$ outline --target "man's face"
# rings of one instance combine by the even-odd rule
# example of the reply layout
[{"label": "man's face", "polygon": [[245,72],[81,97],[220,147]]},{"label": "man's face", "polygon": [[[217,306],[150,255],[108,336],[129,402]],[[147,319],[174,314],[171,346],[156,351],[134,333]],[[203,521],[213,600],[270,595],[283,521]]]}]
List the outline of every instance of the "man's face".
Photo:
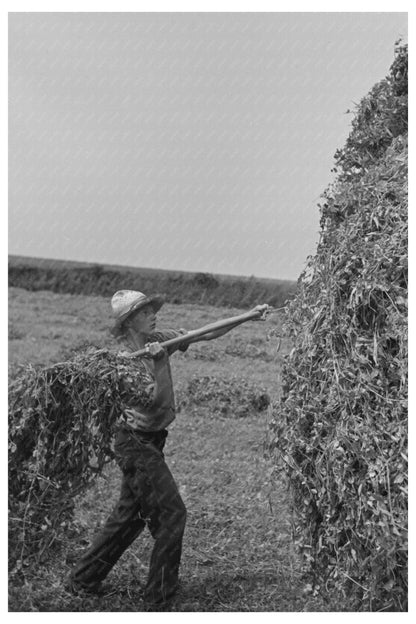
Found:
[{"label": "man's face", "polygon": [[128,326],[134,331],[145,335],[149,335],[153,333],[155,329],[156,325],[156,315],[151,305],[146,305],[131,315],[128,320]]}]

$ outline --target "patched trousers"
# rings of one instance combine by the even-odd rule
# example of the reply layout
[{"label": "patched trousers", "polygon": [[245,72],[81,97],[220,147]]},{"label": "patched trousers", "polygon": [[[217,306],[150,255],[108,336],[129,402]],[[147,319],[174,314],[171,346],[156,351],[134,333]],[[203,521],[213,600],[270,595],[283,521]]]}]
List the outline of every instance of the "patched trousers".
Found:
[{"label": "patched trousers", "polygon": [[144,594],[144,598],[147,602],[156,604],[164,602],[173,596],[178,586],[178,577],[186,515],[186,510],[173,477],[165,462],[163,452],[167,431],[144,434],[122,428],[117,436],[115,446],[116,460],[123,473],[120,498],[103,528],[90,547],[76,565],[71,575],[73,585],[91,590],[103,580],[126,549],[139,535],[147,525],[155,541],[151,557],[149,572]]}]

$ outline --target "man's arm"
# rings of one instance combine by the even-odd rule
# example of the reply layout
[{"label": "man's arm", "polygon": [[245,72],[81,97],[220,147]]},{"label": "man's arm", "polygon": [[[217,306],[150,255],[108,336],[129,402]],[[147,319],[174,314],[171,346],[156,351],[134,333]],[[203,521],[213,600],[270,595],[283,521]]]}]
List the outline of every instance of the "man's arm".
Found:
[{"label": "man's arm", "polygon": [[224,335],[237,326],[242,323],[236,323],[226,328],[216,330],[208,333],[201,336],[192,338],[187,341],[187,344],[191,344],[202,341],[207,341],[212,340]]},{"label": "man's arm", "polygon": [[[209,341],[220,337],[224,335],[239,325],[247,321],[247,319],[242,319],[224,328],[214,330],[208,333],[187,340],[187,344],[190,344],[202,341]],[[262,315],[269,306],[267,304],[263,304],[255,307],[251,312],[259,311]],[[250,320],[260,320],[261,316],[259,314],[259,318],[254,318]]]},{"label": "man's arm", "polygon": [[[254,321],[265,320],[265,316],[270,307],[266,304],[262,304],[257,306],[250,311],[234,317],[215,322],[198,329],[186,333],[185,330],[181,330],[180,334],[174,338],[162,342],[163,347],[169,348],[175,345],[180,345],[177,347],[185,351],[186,345],[203,340],[211,340],[223,335],[232,329],[241,324],[250,320]],[[149,354],[149,342],[144,348],[130,354],[130,357],[145,356]]]}]

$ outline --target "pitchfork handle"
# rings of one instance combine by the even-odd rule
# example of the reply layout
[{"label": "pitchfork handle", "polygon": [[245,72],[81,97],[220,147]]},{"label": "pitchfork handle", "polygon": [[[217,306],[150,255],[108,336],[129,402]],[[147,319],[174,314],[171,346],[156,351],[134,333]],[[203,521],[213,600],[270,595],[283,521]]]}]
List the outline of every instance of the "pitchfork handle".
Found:
[{"label": "pitchfork handle", "polygon": [[[213,331],[237,324],[241,324],[249,320],[262,317],[263,313],[259,310],[252,310],[246,313],[209,324],[198,329],[189,331],[188,333],[160,343],[161,347],[168,347],[180,344],[186,343],[193,338],[202,336]],[[142,349],[140,350],[129,354],[129,357],[139,357],[147,354],[147,349]]]}]

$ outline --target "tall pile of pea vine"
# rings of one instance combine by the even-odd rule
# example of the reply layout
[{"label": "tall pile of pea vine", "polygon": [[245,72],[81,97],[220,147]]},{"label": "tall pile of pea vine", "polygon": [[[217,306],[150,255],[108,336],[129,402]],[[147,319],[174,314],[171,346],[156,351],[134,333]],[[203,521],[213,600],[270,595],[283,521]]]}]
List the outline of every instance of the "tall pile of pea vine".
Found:
[{"label": "tall pile of pea vine", "polygon": [[288,477],[292,503],[294,536],[302,554],[309,591],[328,590],[343,598],[352,610],[386,610],[401,611],[407,609],[407,302],[407,130],[407,45],[398,45],[388,76],[376,85],[356,108],[351,132],[344,148],[335,153],[335,182],[322,194],[320,239],[315,257],[309,257],[306,268],[299,278],[297,297],[288,305],[284,332],[293,342],[293,349],[284,362],[281,400],[275,405],[271,433],[271,445],[276,464]]},{"label": "tall pile of pea vine", "polygon": [[59,545],[65,532],[70,528],[74,510],[74,498],[88,488],[94,478],[113,457],[112,442],[116,426],[122,417],[122,407],[135,404],[149,405],[152,393],[146,385],[149,379],[143,364],[107,350],[92,347],[77,354],[70,360],[40,369],[30,365],[21,367],[16,378],[9,386],[9,562],[11,571],[18,572],[30,561],[40,561],[46,550],[54,544]]}]

